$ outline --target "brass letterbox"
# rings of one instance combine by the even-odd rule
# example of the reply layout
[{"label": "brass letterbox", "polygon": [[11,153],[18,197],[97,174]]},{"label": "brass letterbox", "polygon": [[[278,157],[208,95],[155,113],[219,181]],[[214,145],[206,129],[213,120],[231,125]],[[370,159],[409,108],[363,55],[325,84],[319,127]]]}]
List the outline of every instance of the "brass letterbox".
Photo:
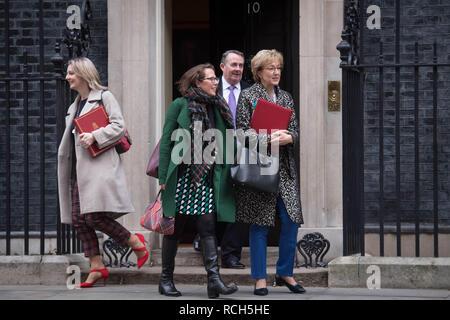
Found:
[{"label": "brass letterbox", "polygon": [[340,101],[341,100],[340,93],[341,95],[340,88],[340,81],[328,81],[328,111],[333,112],[339,112],[341,108]]}]

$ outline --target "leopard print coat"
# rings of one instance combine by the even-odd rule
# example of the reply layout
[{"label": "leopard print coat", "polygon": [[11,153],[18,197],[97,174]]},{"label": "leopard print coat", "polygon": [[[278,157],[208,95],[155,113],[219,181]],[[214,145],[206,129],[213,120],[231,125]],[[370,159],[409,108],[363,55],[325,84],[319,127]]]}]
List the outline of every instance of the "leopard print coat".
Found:
[{"label": "leopard print coat", "polygon": [[[293,137],[294,143],[280,147],[280,176],[279,193],[277,194],[253,191],[241,186],[236,186],[236,221],[264,226],[274,226],[276,217],[277,197],[280,194],[283,200],[289,216],[294,223],[303,224],[303,220],[300,197],[300,189],[298,176],[295,163],[294,146],[299,143],[298,128],[298,124],[295,113],[293,100],[291,96],[288,92],[282,90],[277,87],[277,104],[294,110],[287,129]],[[256,83],[252,86],[242,91],[238,102],[236,114],[236,129],[243,128],[245,131],[250,129],[250,122],[253,111],[252,105],[258,99],[262,99],[273,102],[274,100],[260,83]],[[260,135],[258,136],[267,144],[270,140],[270,135]]]}]

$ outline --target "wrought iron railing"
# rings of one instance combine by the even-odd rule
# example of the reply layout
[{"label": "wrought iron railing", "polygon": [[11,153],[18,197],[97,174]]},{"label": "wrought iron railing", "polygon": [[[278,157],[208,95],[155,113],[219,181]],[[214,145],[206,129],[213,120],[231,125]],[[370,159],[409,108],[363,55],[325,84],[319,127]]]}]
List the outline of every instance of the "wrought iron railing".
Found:
[{"label": "wrought iron railing", "polygon": [[[5,254],[10,255],[12,251],[11,244],[13,238],[23,238],[23,255],[30,255],[30,238],[39,238],[39,251],[41,255],[45,254],[46,239],[56,235],[57,243],[56,254],[81,252],[80,240],[72,226],[61,224],[59,213],[57,190],[47,190],[48,180],[56,178],[56,152],[48,152],[48,143],[53,143],[53,150],[59,143],[65,126],[64,119],[67,108],[74,97],[65,80],[65,64],[69,58],[88,54],[90,35],[88,21],[91,14],[89,0],[82,0],[81,29],[65,30],[63,39],[55,44],[55,54],[51,60],[54,66],[54,73],[45,73],[44,38],[44,0],[39,0],[39,45],[38,72],[31,73],[28,52],[23,52],[21,71],[12,73],[10,69],[11,47],[10,42],[10,0],[4,0],[5,18],[5,73],[0,75],[0,86],[4,89],[0,109],[4,116],[3,126],[6,130],[3,158],[4,164],[4,183],[3,188],[5,208],[4,221],[0,234],[5,240]],[[12,187],[17,189],[14,183],[17,178],[17,172],[21,172],[23,184],[20,197],[12,194]],[[19,150],[12,150],[12,142],[22,138],[22,159],[17,159]],[[22,225],[18,228],[12,225],[12,213],[15,219],[22,210]],[[35,222],[30,229],[30,218],[35,216],[39,215],[38,231]],[[65,43],[68,54],[63,57],[61,43]],[[30,131],[30,121],[39,122],[39,130],[35,125],[31,127],[35,132]],[[29,177],[39,175],[38,183]],[[56,203],[52,208],[47,208],[46,203]],[[48,101],[48,93],[57,101]],[[39,196],[35,197],[33,190],[38,190]],[[33,96],[33,104],[31,109],[30,96]],[[51,132],[50,127],[56,127],[56,132]],[[50,153],[55,159],[46,159]],[[32,203],[37,197],[39,204]],[[38,164],[31,162],[37,159]]]},{"label": "wrought iron railing", "polygon": [[[344,25],[341,42],[337,47],[341,54],[342,84],[343,158],[343,198],[344,255],[358,253],[365,254],[366,247],[365,236],[368,231],[379,233],[379,256],[385,256],[385,241],[386,227],[396,235],[396,254],[402,257],[402,236],[406,229],[414,234],[415,256],[421,256],[420,245],[421,236],[426,232],[433,234],[433,256],[439,257],[439,234],[449,226],[442,224],[440,204],[444,201],[440,195],[440,183],[449,178],[438,168],[442,143],[439,139],[439,89],[438,82],[440,74],[449,72],[450,63],[439,63],[438,43],[428,44],[432,49],[432,57],[420,61],[419,42],[414,43],[413,61],[406,63],[400,61],[401,36],[400,31],[400,0],[395,0],[395,49],[393,62],[386,63],[384,48],[384,43],[380,40],[377,62],[366,63],[363,49],[365,33],[363,19],[366,1],[349,0],[345,2]],[[370,143],[378,148],[377,155],[378,180],[371,178],[371,183],[378,183],[378,189],[372,193],[378,198],[367,200],[368,178],[364,177],[367,172],[367,157],[374,155],[366,152],[365,145]],[[406,165],[402,163],[402,133],[407,130],[411,138],[409,143],[413,150],[410,155],[413,171],[413,187],[406,190],[401,188],[408,170],[401,170]],[[379,143],[367,142],[365,116],[368,111],[368,101],[372,104],[370,112],[377,112],[378,122],[373,125],[379,134],[375,137]],[[423,204],[425,188],[420,177],[425,171],[431,173],[432,195],[428,201],[433,204],[431,209],[425,209]],[[431,100],[424,110],[421,94],[420,80],[428,76]],[[424,146],[422,128],[425,120],[420,115],[425,112],[431,113],[426,123],[432,128],[432,136],[430,145]],[[402,114],[402,95],[407,94],[412,95],[410,113],[406,121]],[[401,80],[405,71],[409,72],[413,86],[407,93],[402,87]],[[394,104],[394,109],[389,111],[393,117],[386,118],[387,91],[394,96],[389,102]],[[390,152],[395,158],[391,164],[386,158],[387,140],[394,146]],[[394,129],[387,138],[386,133],[386,123],[391,123]],[[421,150],[429,150],[428,160],[424,163]],[[424,211],[432,212],[432,218],[425,219]],[[388,73],[392,77],[388,84],[385,80]],[[367,208],[369,200],[375,208]],[[406,211],[413,212],[406,220]],[[409,201],[407,210],[403,203]],[[393,185],[392,189],[387,190],[387,185]],[[372,97],[368,93],[369,83],[371,91]],[[388,164],[392,169],[387,172]],[[371,76],[371,83],[366,79]],[[404,124],[408,121],[408,129]]]}]

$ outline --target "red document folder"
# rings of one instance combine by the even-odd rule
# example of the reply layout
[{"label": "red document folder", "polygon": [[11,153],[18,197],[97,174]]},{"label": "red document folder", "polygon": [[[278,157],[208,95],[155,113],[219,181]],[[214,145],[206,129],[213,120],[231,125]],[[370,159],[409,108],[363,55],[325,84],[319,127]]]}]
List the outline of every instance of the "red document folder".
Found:
[{"label": "red document folder", "polygon": [[[101,127],[106,127],[109,123],[109,118],[104,107],[105,106],[100,106],[73,120],[75,125],[80,133],[89,133],[98,129]],[[92,157],[96,157],[104,152],[120,143],[120,140],[102,149],[98,148],[97,143],[92,144],[88,149]]]},{"label": "red document folder", "polygon": [[257,99],[256,105],[251,121],[251,127],[258,133],[263,129],[267,130],[266,133],[270,134],[272,130],[283,130],[287,129],[293,110],[283,107],[271,102],[261,99]]}]

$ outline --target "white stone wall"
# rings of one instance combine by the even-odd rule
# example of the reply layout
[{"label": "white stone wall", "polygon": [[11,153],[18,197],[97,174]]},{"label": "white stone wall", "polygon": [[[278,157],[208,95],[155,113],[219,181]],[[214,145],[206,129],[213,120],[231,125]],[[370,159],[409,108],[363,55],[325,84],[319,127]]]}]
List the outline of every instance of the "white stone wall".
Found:
[{"label": "white stone wall", "polygon": [[[161,135],[166,108],[171,98],[172,79],[171,74],[171,56],[170,47],[171,29],[167,25],[170,21],[170,6],[166,5],[171,1],[157,0],[108,0],[108,35],[109,53],[108,62],[109,86],[121,105],[127,126],[133,141],[132,149],[122,156],[125,166],[132,199],[136,212],[128,215],[119,221],[131,230],[146,233],[139,225],[139,221],[151,199],[155,197],[158,185],[156,179],[148,177],[145,173],[148,160]],[[153,237],[151,243],[158,245],[159,237]]]},{"label": "white stone wall", "polygon": [[341,255],[343,242],[342,231],[342,129],[341,112],[328,112],[327,89],[329,80],[341,80],[339,52],[335,48],[341,39],[343,8],[343,0],[300,0],[300,160],[301,192],[305,224],[300,230],[299,238],[310,232],[321,232],[331,243],[331,248],[324,260],[328,261]]}]

